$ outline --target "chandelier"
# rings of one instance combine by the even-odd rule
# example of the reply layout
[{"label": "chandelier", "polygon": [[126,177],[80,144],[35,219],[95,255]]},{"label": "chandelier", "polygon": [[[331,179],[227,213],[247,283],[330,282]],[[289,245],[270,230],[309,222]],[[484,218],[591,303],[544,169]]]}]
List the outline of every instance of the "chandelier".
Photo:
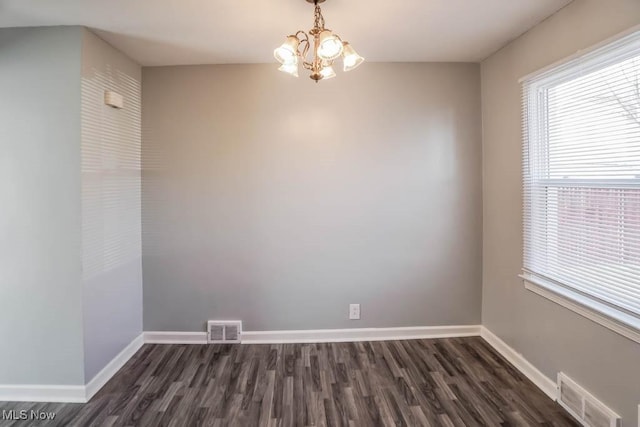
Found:
[{"label": "chandelier", "polygon": [[[311,72],[310,78],[317,83],[321,80],[332,78],[336,76],[333,66],[335,60],[342,57],[345,72],[352,70],[359,66],[364,60],[347,41],[343,42],[339,36],[330,30],[325,28],[325,22],[319,4],[326,0],[306,0],[315,5],[314,20],[314,27],[307,33],[301,30],[294,34],[287,37],[285,42],[281,46],[274,50],[274,57],[281,65],[279,70],[298,78],[299,64],[302,63],[303,68]],[[312,58],[307,58],[311,45],[310,39],[313,39],[313,54]]]}]

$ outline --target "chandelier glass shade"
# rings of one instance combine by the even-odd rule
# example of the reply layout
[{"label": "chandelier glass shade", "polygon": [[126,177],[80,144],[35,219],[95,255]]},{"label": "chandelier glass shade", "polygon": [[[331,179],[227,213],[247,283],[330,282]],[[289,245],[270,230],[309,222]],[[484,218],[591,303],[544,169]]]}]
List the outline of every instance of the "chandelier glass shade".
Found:
[{"label": "chandelier glass shade", "polygon": [[[301,30],[292,35],[288,36],[283,44],[274,50],[274,57],[281,65],[279,70],[298,78],[299,65],[302,64],[303,68],[310,71],[310,78],[316,82],[332,78],[336,76],[333,65],[336,60],[342,57],[344,71],[351,71],[360,65],[364,60],[348,42],[344,41],[336,34],[325,27],[325,23],[319,3],[326,0],[306,0],[315,5],[314,20],[314,27],[307,32]],[[308,54],[313,46],[313,55]]]}]

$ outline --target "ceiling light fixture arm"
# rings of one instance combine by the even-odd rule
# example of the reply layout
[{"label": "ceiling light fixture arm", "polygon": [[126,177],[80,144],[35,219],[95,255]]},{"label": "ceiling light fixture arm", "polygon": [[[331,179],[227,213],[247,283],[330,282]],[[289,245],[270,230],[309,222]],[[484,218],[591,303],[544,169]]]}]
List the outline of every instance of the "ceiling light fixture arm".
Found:
[{"label": "ceiling light fixture arm", "polygon": [[298,55],[304,60],[307,56],[310,46],[309,38],[306,32],[299,30],[295,35],[295,36],[299,41],[298,51]]}]

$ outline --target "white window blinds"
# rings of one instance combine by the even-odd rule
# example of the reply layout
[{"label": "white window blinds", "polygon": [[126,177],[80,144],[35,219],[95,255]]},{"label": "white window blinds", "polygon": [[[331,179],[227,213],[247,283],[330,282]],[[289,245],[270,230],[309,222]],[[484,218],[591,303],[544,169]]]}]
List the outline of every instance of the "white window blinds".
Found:
[{"label": "white window blinds", "polygon": [[523,84],[524,186],[524,275],[570,289],[628,314],[640,317],[640,31],[563,65],[526,79]]}]

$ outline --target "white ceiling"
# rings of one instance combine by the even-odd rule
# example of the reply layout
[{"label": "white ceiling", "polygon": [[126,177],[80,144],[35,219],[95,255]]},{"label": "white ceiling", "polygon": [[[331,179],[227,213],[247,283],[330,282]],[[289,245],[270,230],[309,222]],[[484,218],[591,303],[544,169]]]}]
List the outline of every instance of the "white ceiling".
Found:
[{"label": "white ceiling", "polygon": [[[0,0],[0,27],[67,25],[83,25],[92,28],[104,39],[143,65],[211,64],[216,63],[263,63],[273,61],[272,50],[283,41],[284,36],[299,29],[309,30],[313,22],[313,6],[303,0],[17,0]],[[327,26],[353,45],[369,61],[393,62],[444,61],[480,61],[510,41],[564,6],[572,0],[327,0],[322,6]]]}]

